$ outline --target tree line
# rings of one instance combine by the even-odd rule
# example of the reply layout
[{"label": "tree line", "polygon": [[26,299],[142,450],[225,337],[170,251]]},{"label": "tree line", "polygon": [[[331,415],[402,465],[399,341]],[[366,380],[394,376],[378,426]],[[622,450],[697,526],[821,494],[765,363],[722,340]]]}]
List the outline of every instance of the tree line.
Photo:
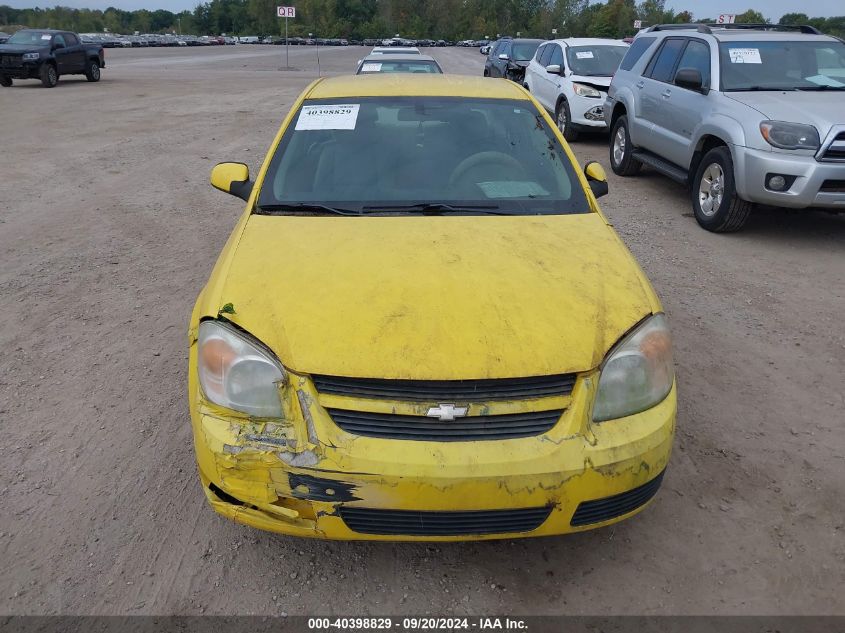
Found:
[{"label": "tree line", "polygon": [[[676,12],[665,7],[665,0],[608,0],[603,3],[591,3],[586,0],[401,0],[290,0],[297,8],[297,17],[288,24],[292,36],[364,38],[388,37],[397,34],[407,38],[478,39],[508,34],[548,38],[556,28],[558,37],[603,37],[620,38],[635,34],[634,21],[640,19],[645,26],[661,23],[709,22],[717,16],[694,16],[688,11]],[[105,10],[75,9],[67,7],[16,9],[0,4],[0,30],[14,30],[21,27],[66,29],[79,32],[148,33],[180,33],[198,35],[281,35],[285,25],[274,13],[279,0],[210,0],[199,4],[194,10],[175,13],[164,9],[127,11],[111,7]],[[780,17],[779,24],[809,24],[832,35],[845,36],[845,17],[812,18],[802,13],[790,13]],[[750,10],[737,16],[737,22],[767,22],[760,13]]]}]

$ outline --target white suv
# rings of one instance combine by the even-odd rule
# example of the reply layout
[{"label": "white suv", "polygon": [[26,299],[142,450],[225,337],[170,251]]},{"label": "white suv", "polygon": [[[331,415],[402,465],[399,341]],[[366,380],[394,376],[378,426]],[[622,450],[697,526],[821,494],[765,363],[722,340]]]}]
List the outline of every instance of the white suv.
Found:
[{"label": "white suv", "polygon": [[557,124],[567,141],[575,141],[581,130],[605,131],[607,127],[603,111],[607,90],[613,76],[628,49],[628,45],[620,40],[584,38],[570,38],[549,41],[540,46],[526,70],[524,85],[533,95],[554,117]]}]

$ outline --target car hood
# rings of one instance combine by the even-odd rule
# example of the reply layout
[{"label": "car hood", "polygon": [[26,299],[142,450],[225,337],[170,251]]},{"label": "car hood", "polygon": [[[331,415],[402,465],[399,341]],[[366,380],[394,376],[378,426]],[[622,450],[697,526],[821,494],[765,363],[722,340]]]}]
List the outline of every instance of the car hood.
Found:
[{"label": "car hood", "polygon": [[606,92],[611,82],[612,77],[581,75],[574,74],[570,76],[571,81],[586,84],[596,88],[599,88]]},{"label": "car hood", "polygon": [[629,252],[598,213],[562,216],[345,217],[250,217],[229,260],[222,262],[207,294],[206,314],[211,316],[230,302],[236,313],[227,317],[269,346],[287,367],[297,372],[359,377],[435,379],[497,378],[567,373],[595,368],[619,337],[660,306]]},{"label": "car hood", "polygon": [[843,103],[845,96],[841,91],[824,92],[818,91],[784,92],[738,92],[724,93],[730,98],[753,108],[769,119],[797,123],[809,123],[816,127],[823,141],[833,125],[845,124],[845,109]]},{"label": "car hood", "polygon": [[23,46],[12,44],[0,44],[0,54],[13,54],[21,55],[28,52],[42,52],[50,47],[42,47],[33,45]]}]

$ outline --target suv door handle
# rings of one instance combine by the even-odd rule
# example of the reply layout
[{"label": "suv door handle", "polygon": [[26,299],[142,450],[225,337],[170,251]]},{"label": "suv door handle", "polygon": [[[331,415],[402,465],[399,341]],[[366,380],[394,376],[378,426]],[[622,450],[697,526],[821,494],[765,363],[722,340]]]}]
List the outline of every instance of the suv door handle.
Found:
[{"label": "suv door handle", "polygon": [[666,99],[670,98],[671,94],[671,90],[670,89],[666,89],[662,94],[661,96],[665,99]]},{"label": "suv door handle", "polygon": [[643,88],[645,84],[643,80],[637,82],[636,87],[640,89],[642,89]]}]

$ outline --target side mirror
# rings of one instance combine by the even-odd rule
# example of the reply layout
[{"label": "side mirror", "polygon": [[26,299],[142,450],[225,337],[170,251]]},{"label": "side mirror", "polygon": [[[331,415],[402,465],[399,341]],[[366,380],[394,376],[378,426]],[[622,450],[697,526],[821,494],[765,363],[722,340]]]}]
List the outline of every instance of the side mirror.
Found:
[{"label": "side mirror", "polygon": [[546,71],[551,74],[561,74],[561,69],[560,65],[554,64],[553,65],[549,65],[545,67]]},{"label": "side mirror", "polygon": [[606,173],[602,166],[598,162],[590,161],[584,167],[584,172],[594,196],[598,198],[608,194],[609,190]]},{"label": "side mirror", "polygon": [[509,56],[507,54],[503,53],[498,55],[498,59],[505,61],[509,60]]},{"label": "side mirror", "polygon": [[249,170],[247,165],[240,163],[220,163],[212,169],[210,181],[213,187],[221,191],[231,194],[244,200],[248,200],[252,191],[254,183],[249,180]]},{"label": "side mirror", "polygon": [[701,73],[698,69],[690,68],[680,68],[675,75],[674,83],[678,86],[687,89],[699,92],[703,92],[703,79]]},{"label": "side mirror", "polygon": [[65,44],[58,42],[56,43],[54,43],[52,47],[52,50],[58,50],[63,49],[65,48]]}]

